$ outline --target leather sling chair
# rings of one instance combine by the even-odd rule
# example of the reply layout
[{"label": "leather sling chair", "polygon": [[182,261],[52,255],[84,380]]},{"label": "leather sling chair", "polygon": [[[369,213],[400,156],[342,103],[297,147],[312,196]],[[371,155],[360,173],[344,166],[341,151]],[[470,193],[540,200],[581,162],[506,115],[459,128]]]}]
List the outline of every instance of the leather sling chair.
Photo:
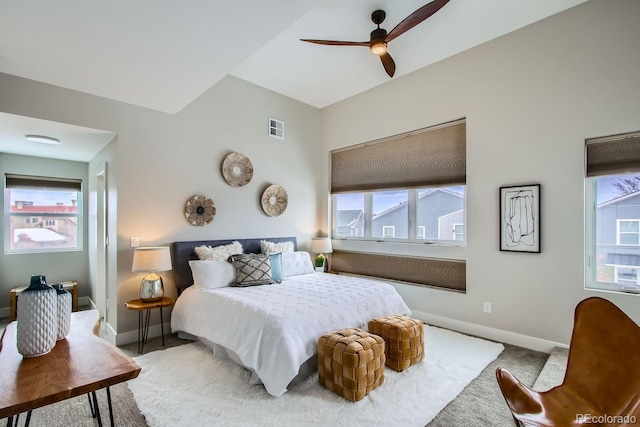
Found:
[{"label": "leather sling chair", "polygon": [[496,371],[497,380],[517,426],[579,426],[583,425],[616,426],[631,426],[640,427],[640,327],[615,305],[605,299],[594,297],[581,301],[576,308],[565,376],[562,384],[544,392],[536,392],[524,385],[504,367],[498,367]]}]

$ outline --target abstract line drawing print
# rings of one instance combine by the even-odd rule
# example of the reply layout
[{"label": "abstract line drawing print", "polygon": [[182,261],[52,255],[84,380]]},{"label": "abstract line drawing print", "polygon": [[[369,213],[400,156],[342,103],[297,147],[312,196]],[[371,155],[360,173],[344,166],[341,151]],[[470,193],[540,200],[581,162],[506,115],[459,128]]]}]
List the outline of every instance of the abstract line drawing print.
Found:
[{"label": "abstract line drawing print", "polygon": [[513,248],[522,245],[530,247],[534,247],[536,243],[535,239],[536,223],[536,215],[533,190],[514,190],[504,192],[504,202],[503,206],[504,210],[504,225],[506,233],[504,242],[506,247]]}]

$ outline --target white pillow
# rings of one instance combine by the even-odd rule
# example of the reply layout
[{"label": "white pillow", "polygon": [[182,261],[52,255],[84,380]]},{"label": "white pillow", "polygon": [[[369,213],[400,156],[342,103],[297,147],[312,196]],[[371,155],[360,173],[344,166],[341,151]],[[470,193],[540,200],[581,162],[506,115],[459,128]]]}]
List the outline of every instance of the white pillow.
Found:
[{"label": "white pillow", "polygon": [[191,269],[194,282],[195,289],[214,289],[228,286],[235,282],[236,275],[235,273],[235,269],[232,264],[225,260],[208,260],[204,261],[200,260],[192,260],[188,262]]},{"label": "white pillow", "polygon": [[261,253],[265,254],[276,253],[283,252],[281,253],[290,252],[294,252],[294,244],[292,241],[280,242],[274,242],[262,240],[260,242],[261,249]]},{"label": "white pillow", "polygon": [[294,252],[282,253],[282,266],[284,278],[292,276],[313,273],[314,271],[313,265],[309,253],[304,251],[298,251]]},{"label": "white pillow", "polygon": [[241,242],[235,241],[230,244],[213,247],[204,245],[194,248],[194,250],[198,256],[199,260],[224,260],[226,261],[229,256],[236,254],[243,254],[243,248]]}]

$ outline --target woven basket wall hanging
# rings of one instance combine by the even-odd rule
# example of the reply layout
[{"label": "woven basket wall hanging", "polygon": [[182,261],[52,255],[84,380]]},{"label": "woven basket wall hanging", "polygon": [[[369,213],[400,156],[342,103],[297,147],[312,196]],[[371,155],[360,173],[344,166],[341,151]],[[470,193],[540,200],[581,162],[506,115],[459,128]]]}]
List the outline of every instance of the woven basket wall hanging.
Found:
[{"label": "woven basket wall hanging", "polygon": [[192,225],[201,226],[211,223],[216,213],[216,208],[212,199],[199,195],[191,197],[186,203],[184,213],[186,218]]},{"label": "woven basket wall hanging", "polygon": [[288,203],[288,196],[284,188],[281,186],[273,184],[269,186],[263,193],[261,199],[261,204],[264,211],[267,215],[274,217],[281,215],[286,210]]},{"label": "woven basket wall hanging", "polygon": [[227,183],[235,187],[240,187],[247,184],[251,181],[253,174],[253,166],[249,158],[240,153],[234,152],[227,155],[223,162],[222,171],[223,176]]}]

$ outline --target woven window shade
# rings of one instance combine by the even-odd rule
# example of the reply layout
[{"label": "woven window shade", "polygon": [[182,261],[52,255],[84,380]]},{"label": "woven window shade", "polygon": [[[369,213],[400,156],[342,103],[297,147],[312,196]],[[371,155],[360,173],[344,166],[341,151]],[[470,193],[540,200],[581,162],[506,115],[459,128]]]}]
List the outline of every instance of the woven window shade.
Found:
[{"label": "woven window shade", "polygon": [[586,177],[619,174],[633,172],[640,172],[640,133],[618,135],[611,137],[586,140]]},{"label": "woven window shade", "polygon": [[401,188],[415,188],[425,186],[456,184],[466,184],[466,121],[458,121],[415,131],[355,146],[332,151],[331,160],[331,192],[336,193]]},{"label": "woven window shade", "polygon": [[331,271],[350,273],[417,284],[466,292],[466,262],[462,260],[423,258],[393,255],[376,254],[345,251],[333,251],[331,258]]},{"label": "woven window shade", "polygon": [[70,191],[82,191],[82,181],[78,179],[54,178],[5,174],[6,188],[11,189],[34,189],[47,190]]}]

